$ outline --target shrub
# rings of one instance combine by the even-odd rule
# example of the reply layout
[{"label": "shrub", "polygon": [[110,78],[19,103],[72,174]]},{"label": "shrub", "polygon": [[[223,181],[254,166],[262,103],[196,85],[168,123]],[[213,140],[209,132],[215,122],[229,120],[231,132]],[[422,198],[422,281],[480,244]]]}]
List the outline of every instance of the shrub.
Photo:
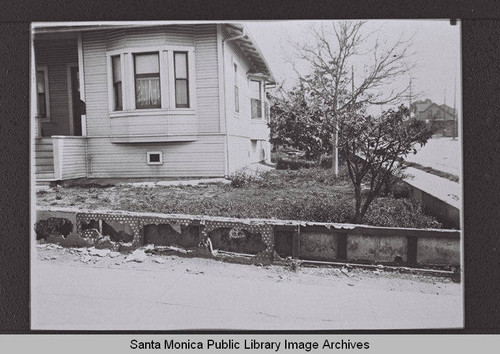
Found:
[{"label": "shrub", "polygon": [[281,170],[291,169],[292,170],[307,169],[312,168],[316,166],[315,162],[303,159],[278,157],[276,163],[277,163],[276,168],[276,169]]},{"label": "shrub", "polygon": [[410,188],[402,183],[396,183],[396,184],[392,186],[392,194],[395,199],[397,199],[406,198],[406,199],[410,198]]},{"label": "shrub", "polygon": [[402,227],[425,228],[442,228],[442,224],[435,219],[434,217],[424,214],[421,203],[408,199],[377,198],[370,206],[364,218],[363,222],[364,224],[388,227]]},{"label": "shrub", "polygon": [[329,169],[332,168],[333,160],[332,156],[326,156],[321,159],[320,166],[321,167],[325,169]]},{"label": "shrub", "polygon": [[351,198],[336,198],[334,199],[325,195],[313,195],[302,198],[290,198],[284,206],[283,215],[286,219],[292,219],[306,221],[326,222],[345,223],[351,223],[354,216],[354,211]]},{"label": "shrub", "polygon": [[254,176],[244,171],[240,170],[241,171],[237,171],[230,176],[229,178],[231,181],[231,186],[235,188],[240,188],[242,187],[253,180],[257,178]]}]

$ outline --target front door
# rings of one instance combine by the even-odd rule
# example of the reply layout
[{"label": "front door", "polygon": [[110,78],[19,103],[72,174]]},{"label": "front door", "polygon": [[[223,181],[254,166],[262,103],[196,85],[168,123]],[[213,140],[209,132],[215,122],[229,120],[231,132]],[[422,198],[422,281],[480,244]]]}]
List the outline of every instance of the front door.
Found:
[{"label": "front door", "polygon": [[81,111],[82,105],[80,99],[79,76],[79,68],[75,66],[71,66],[71,88],[72,108],[73,130],[73,135],[78,136],[82,136],[82,127],[81,116],[83,112]]}]

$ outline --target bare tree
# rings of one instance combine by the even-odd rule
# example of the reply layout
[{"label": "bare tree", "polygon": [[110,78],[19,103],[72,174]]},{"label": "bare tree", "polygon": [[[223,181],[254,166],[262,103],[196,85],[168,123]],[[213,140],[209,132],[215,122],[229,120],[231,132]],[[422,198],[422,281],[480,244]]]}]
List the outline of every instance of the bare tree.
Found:
[{"label": "bare tree", "polygon": [[340,128],[339,145],[346,153],[346,163],[349,176],[354,186],[355,198],[355,223],[361,223],[370,205],[375,198],[380,195],[384,187],[394,182],[396,177],[402,177],[405,166],[401,163],[406,156],[411,153],[416,153],[416,145],[424,146],[433,133],[431,127],[423,121],[410,118],[409,109],[402,105],[395,110],[390,109],[377,118],[363,114],[349,114],[339,121]]},{"label": "bare tree", "polygon": [[[319,28],[312,28],[314,40],[309,44],[295,44],[299,59],[307,62],[310,67],[309,73],[303,74],[296,70],[300,83],[309,93],[310,99],[323,111],[328,112],[328,117],[332,122],[332,137],[334,174],[338,176],[338,122],[343,116],[357,111],[361,108],[373,105],[396,104],[408,98],[409,85],[398,89],[390,86],[397,80],[402,80],[415,66],[407,61],[411,55],[411,39],[405,39],[402,34],[396,42],[391,43],[378,37],[378,31],[362,34],[366,21],[344,21],[333,23],[329,26],[323,25]],[[356,58],[364,58],[363,68],[357,67]]]}]

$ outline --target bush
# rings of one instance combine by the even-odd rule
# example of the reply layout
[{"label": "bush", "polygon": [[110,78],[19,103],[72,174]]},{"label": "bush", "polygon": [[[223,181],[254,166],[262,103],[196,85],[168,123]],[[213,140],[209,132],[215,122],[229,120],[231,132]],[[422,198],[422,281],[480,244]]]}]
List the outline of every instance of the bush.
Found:
[{"label": "bush", "polygon": [[321,167],[325,169],[329,169],[332,168],[333,160],[332,156],[326,156],[321,159],[320,166]]},{"label": "bush", "polygon": [[255,179],[255,176],[252,175],[244,171],[239,170],[241,171],[237,171],[230,176],[229,178],[231,181],[231,186],[235,188],[240,188]]},{"label": "bush", "polygon": [[316,166],[315,162],[303,159],[278,157],[276,163],[277,163],[276,168],[276,169],[281,170],[285,170],[289,169],[293,170],[297,170],[305,168],[306,169],[312,168]]},{"label": "bush", "polygon": [[396,184],[392,186],[392,194],[395,199],[400,199],[404,198],[406,199],[410,198],[410,188],[402,183],[396,183]]},{"label": "bush", "polygon": [[313,195],[302,198],[290,198],[284,206],[283,211],[283,217],[287,219],[306,221],[343,223],[351,223],[354,217],[354,210],[351,198],[334,198],[323,195]]},{"label": "bush", "polygon": [[424,214],[421,203],[408,199],[378,198],[371,204],[364,218],[363,222],[364,224],[388,227],[429,228],[442,228],[442,224],[435,219],[434,217]]}]

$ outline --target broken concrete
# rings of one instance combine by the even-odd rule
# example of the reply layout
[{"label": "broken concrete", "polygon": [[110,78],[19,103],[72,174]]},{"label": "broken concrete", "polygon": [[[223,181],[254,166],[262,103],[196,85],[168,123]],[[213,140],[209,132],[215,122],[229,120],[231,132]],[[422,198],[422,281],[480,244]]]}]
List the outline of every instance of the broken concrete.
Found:
[{"label": "broken concrete", "polygon": [[[97,249],[109,249],[115,252],[131,252],[144,245],[171,247],[170,251],[181,255],[185,249],[187,256],[225,257],[224,252],[239,254],[245,262],[268,264],[273,262],[275,253],[284,258],[291,256],[305,260],[330,262],[334,261],[380,262],[401,265],[407,264],[420,265],[460,266],[460,232],[455,230],[391,228],[346,224],[307,222],[289,220],[257,219],[241,219],[221,217],[168,214],[142,213],[115,211],[86,211],[63,209],[39,208],[38,221],[46,221],[44,225],[48,225],[48,219],[66,216],[69,221],[76,220],[76,231],[65,236],[53,231],[52,241],[67,247],[84,247],[93,246]],[[102,234],[109,226],[113,238],[120,241],[112,241],[111,236]]]}]

